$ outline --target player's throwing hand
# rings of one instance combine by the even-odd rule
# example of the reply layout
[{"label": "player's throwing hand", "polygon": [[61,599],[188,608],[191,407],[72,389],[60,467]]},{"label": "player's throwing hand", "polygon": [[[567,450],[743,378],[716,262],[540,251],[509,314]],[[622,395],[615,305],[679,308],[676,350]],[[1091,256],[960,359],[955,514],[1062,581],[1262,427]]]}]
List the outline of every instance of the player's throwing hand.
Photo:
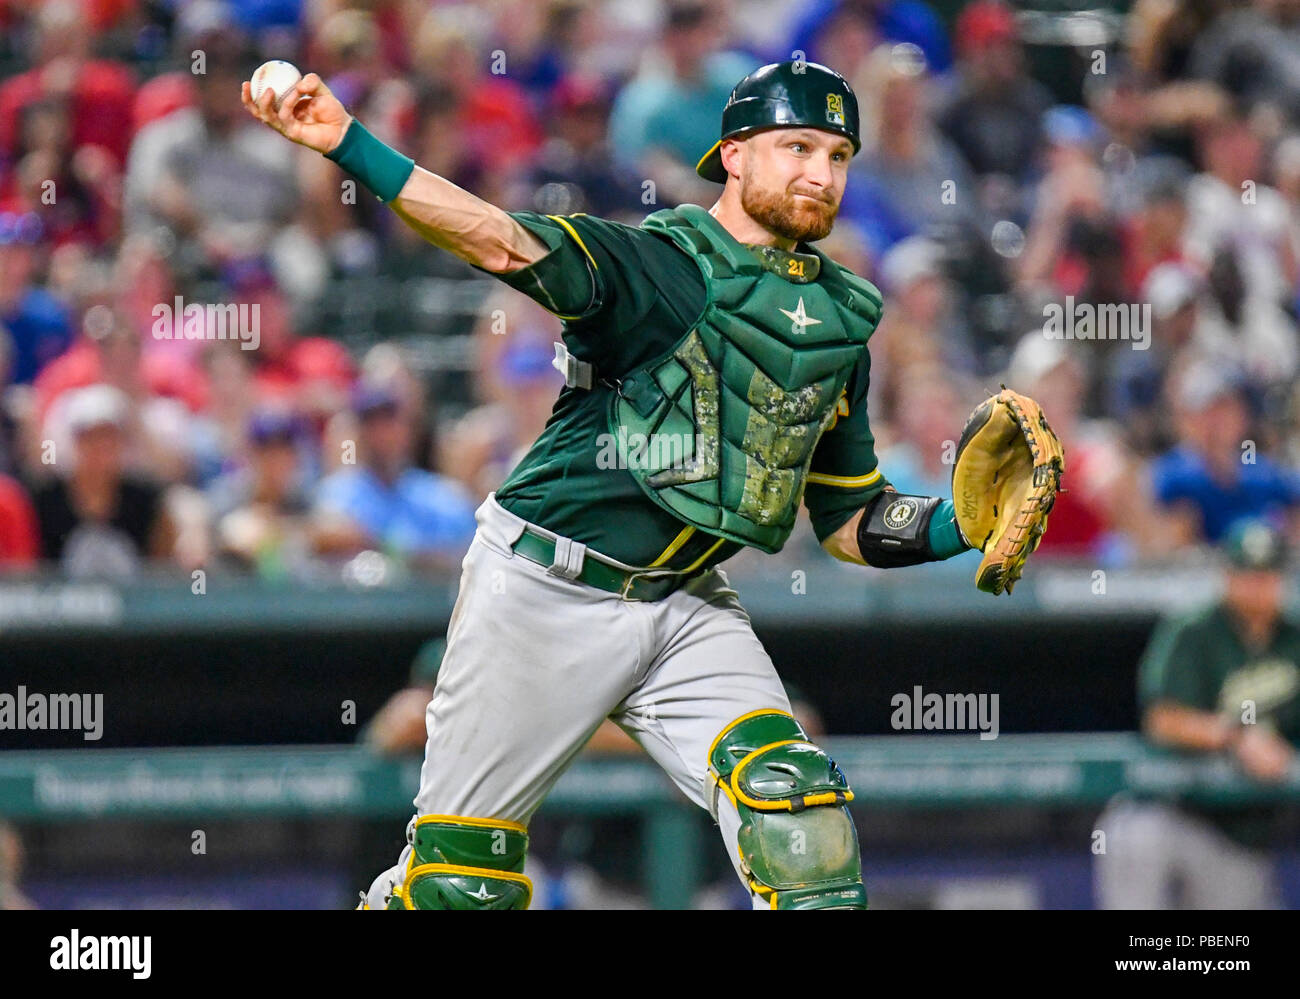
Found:
[{"label": "player's throwing hand", "polygon": [[352,117],[316,73],[308,73],[298,81],[281,102],[279,110],[275,108],[275,93],[269,88],[264,91],[256,103],[252,99],[250,81],[243,82],[241,89],[241,100],[248,112],[293,141],[325,154],[331,152],[340,144]]}]

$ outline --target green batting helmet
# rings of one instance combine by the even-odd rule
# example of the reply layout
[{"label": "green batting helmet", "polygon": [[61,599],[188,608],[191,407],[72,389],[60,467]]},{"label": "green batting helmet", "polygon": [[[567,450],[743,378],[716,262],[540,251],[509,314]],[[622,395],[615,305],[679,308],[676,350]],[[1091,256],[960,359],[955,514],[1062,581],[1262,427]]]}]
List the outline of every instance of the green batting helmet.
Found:
[{"label": "green batting helmet", "polygon": [[727,175],[721,163],[720,148],[722,141],[770,128],[804,126],[841,134],[850,139],[856,152],[860,149],[858,105],[855,94],[843,76],[820,64],[798,61],[788,61],[764,66],[747,76],[733,89],[722,115],[721,138],[697,164],[696,171],[702,178],[725,184]]}]

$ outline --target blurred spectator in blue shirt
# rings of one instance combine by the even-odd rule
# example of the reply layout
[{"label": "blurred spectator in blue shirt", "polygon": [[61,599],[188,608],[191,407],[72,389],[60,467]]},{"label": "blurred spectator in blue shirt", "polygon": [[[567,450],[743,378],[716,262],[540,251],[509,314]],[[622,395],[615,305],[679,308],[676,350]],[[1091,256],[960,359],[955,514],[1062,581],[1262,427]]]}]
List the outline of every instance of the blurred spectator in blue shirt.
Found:
[{"label": "blurred spectator in blue shirt", "polygon": [[315,550],[326,555],[350,555],[366,549],[378,549],[418,563],[446,567],[457,564],[476,531],[474,498],[458,484],[442,476],[413,467],[411,456],[415,435],[415,414],[402,405],[398,394],[386,385],[362,382],[354,392],[353,409],[356,418],[355,467],[346,467],[327,476],[318,486],[313,517]]},{"label": "blurred spectator in blue shirt", "polygon": [[1250,438],[1250,411],[1239,380],[1221,366],[1207,363],[1189,368],[1181,377],[1176,396],[1175,407],[1179,444],[1156,460],[1151,469],[1154,498],[1177,523],[1185,543],[1206,542],[1217,543],[1238,519],[1256,517],[1291,520],[1294,528],[1296,510],[1300,505],[1300,481],[1293,470],[1256,451],[1256,441]]},{"label": "blurred spectator in blue shirt", "polygon": [[[813,0],[803,5],[804,12],[794,26],[787,49],[773,56],[778,60],[791,58],[790,52],[803,51],[809,60],[826,64],[845,74],[851,72],[852,47],[867,52],[873,42],[911,43],[920,48],[928,65],[937,73],[947,72],[951,65],[951,51],[943,23],[931,6],[918,0]],[[870,39],[865,45],[860,42],[864,35]]]},{"label": "blurred spectator in blue shirt", "polygon": [[895,244],[916,234],[916,229],[892,201],[886,189],[869,175],[859,170],[851,174],[841,202],[837,225],[849,222],[856,226],[863,236],[872,259],[880,259]]},{"label": "blurred spectator in blue shirt", "polygon": [[8,330],[13,342],[10,379],[15,383],[28,385],[43,365],[60,354],[71,344],[74,335],[69,307],[36,282],[37,246],[43,236],[43,226],[35,213],[2,212],[0,216],[0,323]]},{"label": "blurred spectator in blue shirt", "polygon": [[250,32],[256,32],[267,27],[297,27],[302,17],[302,0],[228,0],[236,19],[241,26]]}]

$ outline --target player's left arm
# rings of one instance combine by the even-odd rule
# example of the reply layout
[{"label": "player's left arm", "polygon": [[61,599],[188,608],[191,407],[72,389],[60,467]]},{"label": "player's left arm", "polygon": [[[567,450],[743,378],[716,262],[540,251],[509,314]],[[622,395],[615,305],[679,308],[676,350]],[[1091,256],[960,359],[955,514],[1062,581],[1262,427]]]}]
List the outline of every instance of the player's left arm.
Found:
[{"label": "player's left arm", "polygon": [[900,494],[880,471],[867,412],[869,356],[865,353],[838,404],[834,421],[819,441],[810,468],[804,499],[816,534],[824,549],[837,559],[864,565],[889,568],[947,559],[970,548],[957,526],[951,499]]},{"label": "player's left arm", "polygon": [[882,568],[892,568],[948,559],[971,548],[957,526],[952,501],[944,498],[900,494],[891,486],[887,486],[832,533],[821,540],[822,546],[837,559]]}]

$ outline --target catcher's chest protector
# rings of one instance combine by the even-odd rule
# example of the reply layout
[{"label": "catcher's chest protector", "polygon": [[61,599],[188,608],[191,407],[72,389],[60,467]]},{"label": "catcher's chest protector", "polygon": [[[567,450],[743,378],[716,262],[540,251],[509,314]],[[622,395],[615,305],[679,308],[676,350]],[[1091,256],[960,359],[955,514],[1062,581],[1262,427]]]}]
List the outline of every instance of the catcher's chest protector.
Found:
[{"label": "catcher's chest protector", "polygon": [[817,280],[798,283],[765,270],[757,256],[737,241],[703,208],[685,205],[648,216],[641,227],[669,238],[696,261],[707,283],[707,303],[702,313],[672,351],[626,376],[611,403],[609,422],[624,465],[654,502],[697,528],[770,553],[781,550],[794,524],[815,445],[832,419],[839,398],[880,317],[881,297],[873,285],[844,271],[821,253]]}]

